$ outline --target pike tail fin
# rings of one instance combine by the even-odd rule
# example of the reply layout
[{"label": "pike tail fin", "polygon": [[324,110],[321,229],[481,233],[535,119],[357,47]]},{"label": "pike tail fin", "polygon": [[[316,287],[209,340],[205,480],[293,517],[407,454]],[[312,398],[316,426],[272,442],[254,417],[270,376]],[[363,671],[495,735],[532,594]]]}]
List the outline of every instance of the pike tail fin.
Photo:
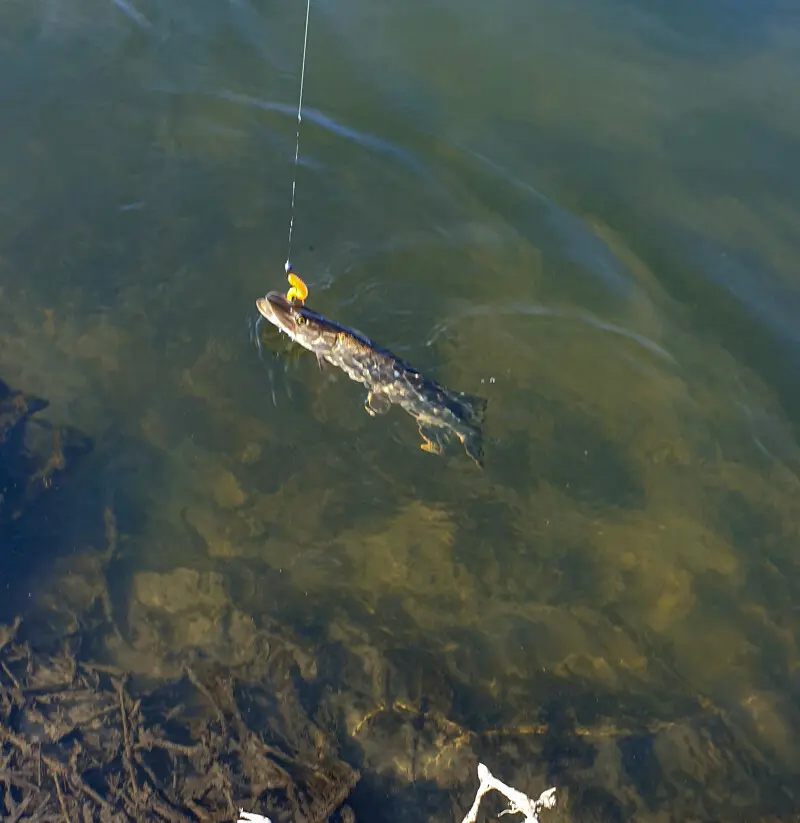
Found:
[{"label": "pike tail fin", "polygon": [[459,393],[457,397],[462,410],[463,419],[470,430],[461,437],[462,443],[468,456],[475,462],[478,467],[483,468],[484,453],[483,448],[484,438],[482,429],[486,414],[488,402],[485,398],[464,393]]},{"label": "pike tail fin", "polygon": [[463,437],[462,442],[467,455],[472,459],[479,468],[484,468],[483,434],[479,428],[474,428],[470,433]]},{"label": "pike tail fin", "polygon": [[32,415],[46,408],[50,405],[50,401],[36,396],[24,396],[28,414]]}]

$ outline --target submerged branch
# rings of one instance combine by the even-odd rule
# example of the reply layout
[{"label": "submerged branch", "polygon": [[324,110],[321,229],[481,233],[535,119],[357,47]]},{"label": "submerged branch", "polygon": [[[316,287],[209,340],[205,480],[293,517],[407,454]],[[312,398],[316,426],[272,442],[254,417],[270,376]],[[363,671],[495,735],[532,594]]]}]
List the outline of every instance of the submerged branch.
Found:
[{"label": "submerged branch", "polygon": [[515,788],[509,786],[493,776],[489,770],[484,764],[480,763],[478,767],[478,775],[480,782],[473,805],[461,823],[475,823],[482,798],[488,792],[494,790],[502,794],[509,802],[509,808],[501,814],[524,814],[524,823],[539,823],[539,814],[542,809],[551,809],[555,804],[556,787],[552,787],[542,792],[538,798],[534,800]]}]

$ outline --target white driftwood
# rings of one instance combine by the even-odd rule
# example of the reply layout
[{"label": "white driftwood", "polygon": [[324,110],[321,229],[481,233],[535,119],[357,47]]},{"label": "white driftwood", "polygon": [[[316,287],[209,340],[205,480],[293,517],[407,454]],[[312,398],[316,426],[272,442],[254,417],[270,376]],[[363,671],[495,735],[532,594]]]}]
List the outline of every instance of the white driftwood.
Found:
[{"label": "white driftwood", "polygon": [[[539,812],[544,808],[553,808],[555,801],[556,788],[552,787],[542,792],[537,799],[533,800],[523,793],[495,778],[484,764],[478,764],[478,775],[480,784],[472,807],[461,823],[476,823],[477,815],[482,797],[489,791],[494,790],[500,792],[509,802],[509,808],[500,814],[520,814],[524,815],[523,823],[539,823]],[[240,809],[238,823],[272,823],[267,817]]]},{"label": "white driftwood", "polygon": [[552,808],[555,804],[556,787],[553,787],[542,792],[538,799],[533,800],[523,793],[514,788],[507,785],[493,776],[487,767],[482,763],[477,766],[480,783],[474,802],[469,812],[463,819],[462,823],[476,823],[477,815],[482,797],[489,791],[494,790],[499,792],[506,797],[509,802],[509,808],[500,814],[524,814],[524,823],[539,823],[539,812],[544,808]]},{"label": "white driftwood", "polygon": [[264,816],[255,813],[247,812],[240,808],[239,812],[240,816],[237,823],[271,823],[270,819]]}]

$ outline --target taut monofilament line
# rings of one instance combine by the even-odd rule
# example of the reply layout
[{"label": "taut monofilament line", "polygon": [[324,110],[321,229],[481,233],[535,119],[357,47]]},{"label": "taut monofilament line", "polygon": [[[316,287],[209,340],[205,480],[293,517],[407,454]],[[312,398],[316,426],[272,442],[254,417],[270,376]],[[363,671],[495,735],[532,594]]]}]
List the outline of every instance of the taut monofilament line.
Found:
[{"label": "taut monofilament line", "polygon": [[285,265],[285,269],[288,274],[292,269],[292,265],[290,261],[293,228],[294,220],[296,185],[299,155],[299,150],[300,130],[302,119],[302,107],[305,69],[306,61],[311,0],[307,0],[307,5],[302,60],[297,123],[296,148],[292,186],[291,206],[288,236],[288,244],[287,257]]}]

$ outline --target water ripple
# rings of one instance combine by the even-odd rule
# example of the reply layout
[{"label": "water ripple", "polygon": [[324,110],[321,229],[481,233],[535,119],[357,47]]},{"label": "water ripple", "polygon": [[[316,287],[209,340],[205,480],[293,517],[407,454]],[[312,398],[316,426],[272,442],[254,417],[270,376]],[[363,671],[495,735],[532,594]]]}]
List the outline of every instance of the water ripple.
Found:
[{"label": "water ripple", "polygon": [[469,306],[462,309],[443,323],[436,326],[432,334],[426,342],[426,346],[430,346],[445,333],[453,320],[469,317],[481,317],[501,315],[515,315],[545,317],[572,320],[635,342],[639,346],[673,365],[677,365],[677,361],[671,354],[656,343],[638,332],[608,322],[588,313],[555,309],[540,304],[516,302],[512,304],[485,306]]},{"label": "water ripple", "polygon": [[462,144],[456,147],[500,177],[506,183],[519,190],[523,191],[545,207],[551,228],[564,242],[563,249],[566,256],[574,262],[589,271],[599,274],[608,285],[618,292],[629,293],[633,287],[631,280],[621,269],[619,262],[605,244],[597,237],[585,228],[580,219],[555,203],[531,184],[519,179],[492,159],[469,147]]},{"label": "water ripple", "polygon": [[[412,154],[394,144],[375,135],[357,130],[338,122],[331,117],[316,109],[303,108],[303,118],[326,130],[358,145],[382,155],[392,157],[411,170],[423,176],[429,176],[429,172],[425,165]],[[297,119],[297,106],[263,99],[237,92],[223,90],[221,91],[198,91],[193,93],[243,106],[250,107]],[[152,88],[156,92],[176,95],[188,93],[183,91],[162,86]]]}]

